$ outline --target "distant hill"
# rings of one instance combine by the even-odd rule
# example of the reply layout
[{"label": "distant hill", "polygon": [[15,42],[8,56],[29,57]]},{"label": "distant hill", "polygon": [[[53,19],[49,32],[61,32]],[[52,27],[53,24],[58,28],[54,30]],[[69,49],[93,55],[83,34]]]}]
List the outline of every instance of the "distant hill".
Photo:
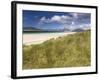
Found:
[{"label": "distant hill", "polygon": [[68,29],[41,29],[33,27],[24,27],[23,30],[23,32],[60,32],[71,31]]},{"label": "distant hill", "polygon": [[[23,30],[23,32],[82,32],[88,30],[88,29],[78,28],[71,30],[67,28],[61,29],[43,29],[32,27],[24,27]],[[91,29],[89,29],[89,30],[90,30]]]},{"label": "distant hill", "polygon": [[24,26],[23,31],[40,31],[42,30],[34,27],[25,27]]},{"label": "distant hill", "polygon": [[71,31],[71,30],[67,28],[62,30],[65,32],[67,31],[67,32]]},{"label": "distant hill", "polygon": [[76,32],[80,32],[85,31],[85,30],[81,28],[78,28],[71,31]]}]

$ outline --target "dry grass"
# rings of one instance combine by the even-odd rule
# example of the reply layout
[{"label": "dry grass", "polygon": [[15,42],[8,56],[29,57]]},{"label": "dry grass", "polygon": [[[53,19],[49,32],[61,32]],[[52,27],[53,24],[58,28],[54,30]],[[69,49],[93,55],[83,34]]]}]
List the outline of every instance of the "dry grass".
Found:
[{"label": "dry grass", "polygon": [[31,69],[42,68],[46,68],[63,67],[75,67],[86,66],[90,66],[91,58],[90,60],[91,53],[90,36],[90,31],[84,31],[86,32],[81,32],[74,34],[63,37],[60,37],[56,39],[51,39],[47,41],[44,42],[44,43],[36,45],[25,46],[24,44],[23,48],[23,69]]}]

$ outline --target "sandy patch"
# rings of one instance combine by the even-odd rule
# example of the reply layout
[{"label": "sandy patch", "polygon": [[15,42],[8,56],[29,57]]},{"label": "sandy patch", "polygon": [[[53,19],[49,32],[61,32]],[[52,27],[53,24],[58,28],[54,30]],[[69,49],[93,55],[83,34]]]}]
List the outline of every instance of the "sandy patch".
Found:
[{"label": "sandy patch", "polygon": [[63,36],[68,36],[66,35],[77,33],[75,32],[63,32],[61,33],[35,33],[27,34],[23,34],[23,44],[28,45],[34,44],[38,44],[43,43],[43,42],[52,38],[57,38]]}]

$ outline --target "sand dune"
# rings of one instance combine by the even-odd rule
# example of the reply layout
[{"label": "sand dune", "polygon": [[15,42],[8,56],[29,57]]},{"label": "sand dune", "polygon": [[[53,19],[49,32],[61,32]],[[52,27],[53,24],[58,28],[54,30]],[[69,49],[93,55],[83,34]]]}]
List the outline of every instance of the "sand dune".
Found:
[{"label": "sand dune", "polygon": [[60,33],[35,33],[27,34],[23,34],[23,44],[28,45],[34,44],[38,44],[43,43],[43,42],[52,38],[57,38],[63,36],[68,36],[66,35],[77,33],[75,32],[62,32]]}]

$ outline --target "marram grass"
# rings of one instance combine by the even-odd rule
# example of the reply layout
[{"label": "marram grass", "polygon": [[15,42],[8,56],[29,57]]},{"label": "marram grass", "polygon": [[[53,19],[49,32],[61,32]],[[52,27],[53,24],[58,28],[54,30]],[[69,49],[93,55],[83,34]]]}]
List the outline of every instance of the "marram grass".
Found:
[{"label": "marram grass", "polygon": [[58,39],[52,39],[48,40],[43,43],[35,45],[31,45],[27,46],[23,45],[23,69],[31,69],[48,68],[52,68],[69,67],[79,67],[90,66],[91,60],[91,46],[90,41],[91,43],[90,39],[91,41],[90,35],[90,31],[83,31],[85,32],[80,32],[66,36],[57,38]]}]

